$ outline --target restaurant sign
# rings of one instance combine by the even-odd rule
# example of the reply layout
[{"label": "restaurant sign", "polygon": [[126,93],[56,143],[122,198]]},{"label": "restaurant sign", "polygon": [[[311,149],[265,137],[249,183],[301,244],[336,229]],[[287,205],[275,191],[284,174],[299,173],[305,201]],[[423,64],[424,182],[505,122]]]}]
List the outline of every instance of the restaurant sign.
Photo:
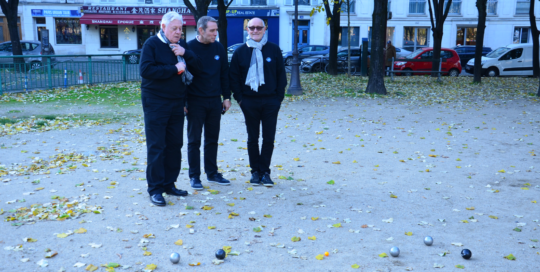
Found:
[{"label": "restaurant sign", "polygon": [[185,7],[137,7],[115,6],[82,6],[81,12],[85,14],[123,14],[127,15],[129,14],[133,15],[138,14],[143,15],[147,15],[164,14],[171,11],[174,11],[180,14],[191,14],[189,8]]}]

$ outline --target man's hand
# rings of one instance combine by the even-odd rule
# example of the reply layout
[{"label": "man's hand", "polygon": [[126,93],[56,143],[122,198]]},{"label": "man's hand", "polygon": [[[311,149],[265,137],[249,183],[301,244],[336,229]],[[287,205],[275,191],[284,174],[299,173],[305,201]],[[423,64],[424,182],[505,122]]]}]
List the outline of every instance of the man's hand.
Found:
[{"label": "man's hand", "polygon": [[228,111],[230,109],[231,105],[231,104],[230,100],[227,100],[223,101],[223,108],[226,110],[224,111]]},{"label": "man's hand", "polygon": [[179,73],[185,71],[186,66],[185,63],[181,62],[180,62],[175,65]]},{"label": "man's hand", "polygon": [[181,46],[177,44],[171,44],[172,50],[176,56],[183,56],[185,52],[185,49]]}]

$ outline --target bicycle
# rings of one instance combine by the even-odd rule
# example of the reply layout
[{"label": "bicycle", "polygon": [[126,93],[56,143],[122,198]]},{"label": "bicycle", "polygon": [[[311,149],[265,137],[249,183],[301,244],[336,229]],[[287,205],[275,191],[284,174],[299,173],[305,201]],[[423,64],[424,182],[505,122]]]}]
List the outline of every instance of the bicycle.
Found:
[{"label": "bicycle", "polygon": [[[347,73],[348,71],[348,61],[347,57],[342,57],[337,60],[337,70],[338,74],[341,73]],[[350,72],[351,74],[355,74],[356,72],[356,64],[355,66],[353,62],[351,62]],[[325,72],[328,73],[329,66],[329,62],[325,67]]]}]

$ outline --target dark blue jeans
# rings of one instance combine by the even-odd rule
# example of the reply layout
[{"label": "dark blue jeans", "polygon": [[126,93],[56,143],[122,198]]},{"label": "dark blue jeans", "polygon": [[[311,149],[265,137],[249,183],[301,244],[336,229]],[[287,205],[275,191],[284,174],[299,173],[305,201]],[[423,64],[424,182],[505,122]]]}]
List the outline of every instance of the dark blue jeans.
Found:
[{"label": "dark blue jeans", "polygon": [[184,99],[166,99],[155,97],[149,97],[142,95],[142,102],[144,115],[147,150],[147,169],[146,173],[149,195],[160,194],[175,186],[174,183],[177,179],[181,168],[181,149],[183,145],[184,107]]},{"label": "dark blue jeans", "polygon": [[[276,130],[278,113],[282,102],[276,96],[262,97],[255,97],[243,96],[240,106],[244,114],[248,137],[247,145],[250,164],[251,168],[251,172],[270,173],[270,165],[274,147],[274,143]],[[259,152],[259,143],[260,127],[262,124],[262,147]]]}]

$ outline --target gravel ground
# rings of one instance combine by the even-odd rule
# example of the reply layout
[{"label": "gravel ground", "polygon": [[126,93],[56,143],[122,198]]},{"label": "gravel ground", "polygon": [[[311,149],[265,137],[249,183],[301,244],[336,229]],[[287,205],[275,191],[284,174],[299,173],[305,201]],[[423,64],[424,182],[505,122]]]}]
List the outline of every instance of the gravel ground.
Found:
[{"label": "gravel ground", "polygon": [[[121,122],[69,125],[43,132],[18,133],[0,138],[0,206],[2,217],[0,271],[106,271],[107,264],[119,271],[142,271],[157,266],[156,271],[176,271],[186,269],[198,271],[356,271],[439,271],[450,271],[461,265],[467,271],[536,271],[540,265],[539,221],[540,161],[537,156],[540,137],[540,110],[538,103],[523,100],[478,102],[467,106],[449,103],[426,106],[403,105],[392,99],[350,99],[341,98],[298,101],[283,104],[280,114],[271,174],[277,185],[272,188],[250,187],[244,118],[237,105],[222,118],[218,164],[233,185],[226,187],[204,183],[209,189],[197,193],[189,188],[185,143],[182,149],[184,160],[176,186],[191,192],[186,198],[166,196],[170,204],[163,208],[151,205],[146,194],[144,129],[139,104],[126,111],[128,116]],[[82,106],[55,110],[67,113],[109,112],[109,108]],[[231,252],[222,264],[213,265],[214,251],[224,247]],[[45,108],[25,106],[24,115],[42,113]],[[399,257],[384,257],[393,245],[401,249]],[[181,255],[180,264],[172,264],[168,258],[173,251]],[[472,250],[472,259],[464,260],[459,253],[465,248]],[[425,236],[432,236],[435,244],[426,247],[423,242]],[[10,107],[2,107],[0,115],[10,115]]]}]

